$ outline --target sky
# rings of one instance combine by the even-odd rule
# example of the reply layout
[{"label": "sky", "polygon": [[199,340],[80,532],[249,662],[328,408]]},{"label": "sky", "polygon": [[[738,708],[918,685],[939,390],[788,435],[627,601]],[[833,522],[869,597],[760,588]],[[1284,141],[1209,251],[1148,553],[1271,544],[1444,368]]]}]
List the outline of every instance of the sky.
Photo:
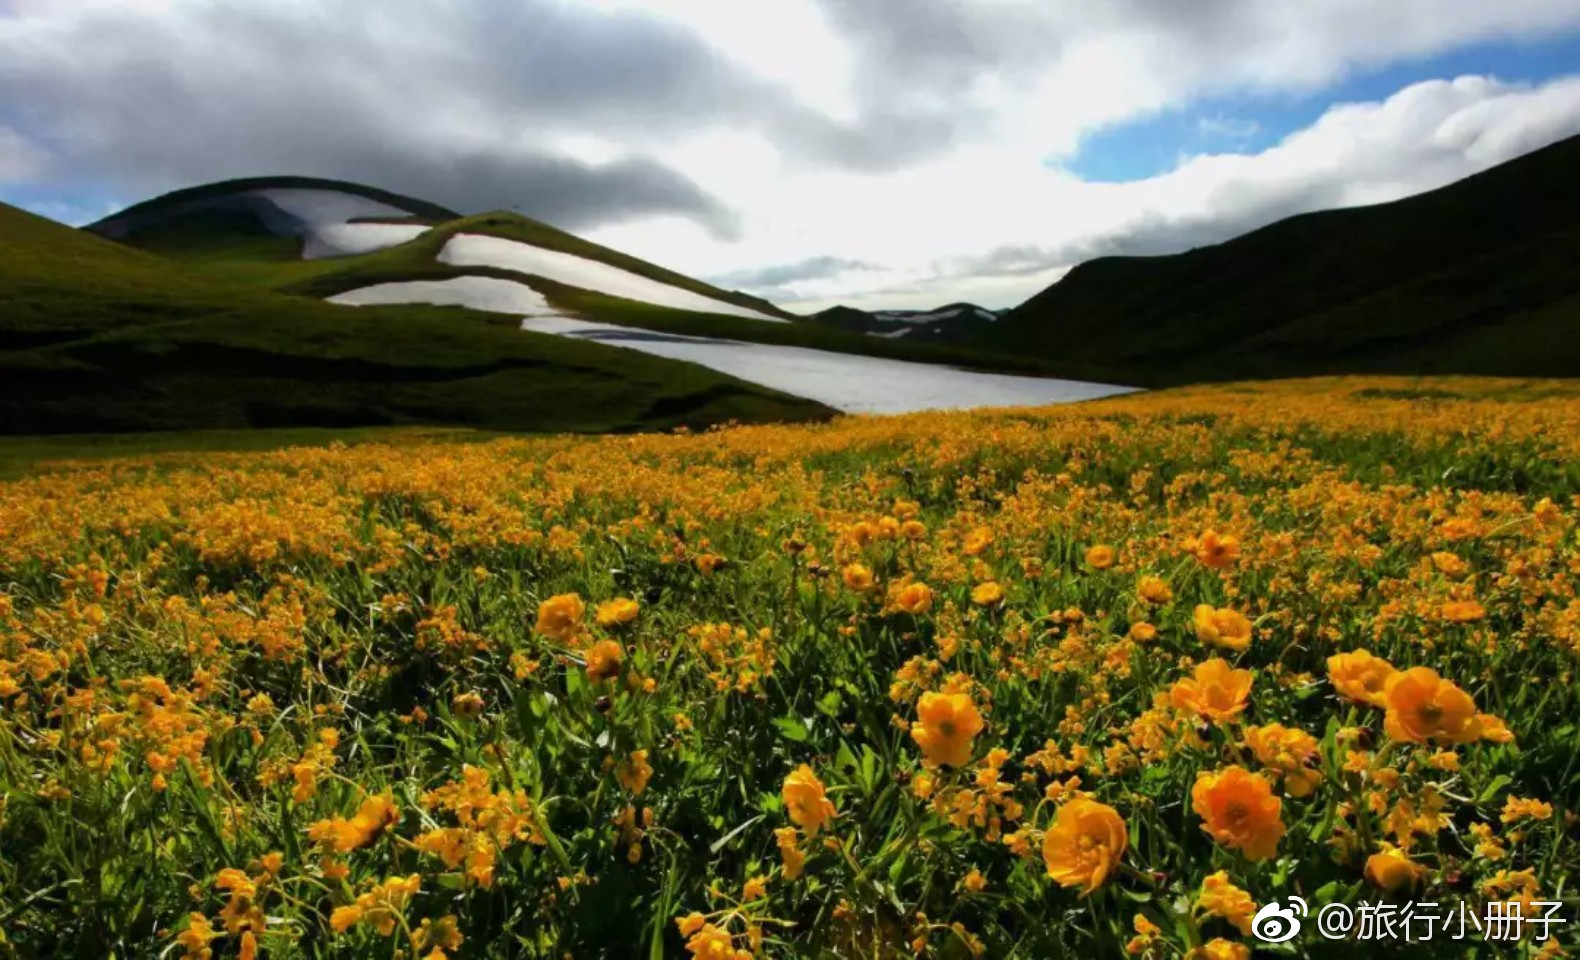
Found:
[{"label": "sky", "polygon": [[1220,241],[1302,211],[1387,201],[1447,184],[1580,131],[1580,3],[1568,0],[806,0],[472,0],[460,5],[404,0],[0,0],[0,200],[76,225],[170,189],[232,177],[293,174],[354,180],[472,212],[512,208],[648,260],[806,312],[839,303],[869,308],[925,308],[965,299],[993,308],[1013,306],[1093,256],[1166,254]]}]

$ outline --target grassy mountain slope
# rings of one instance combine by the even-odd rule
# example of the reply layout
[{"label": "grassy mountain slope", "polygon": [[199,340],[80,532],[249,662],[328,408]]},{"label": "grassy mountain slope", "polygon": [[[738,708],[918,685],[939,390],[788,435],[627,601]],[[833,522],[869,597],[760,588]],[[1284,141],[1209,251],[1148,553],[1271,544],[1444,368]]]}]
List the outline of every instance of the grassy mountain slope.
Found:
[{"label": "grassy mountain slope", "polygon": [[[300,177],[271,177],[219,182],[177,191],[145,201],[89,226],[89,230],[153,252],[210,264],[276,263],[299,258],[299,242],[270,232],[253,216],[219,209],[176,213],[183,204],[252,190],[294,188],[337,191],[361,196],[412,212],[412,219],[444,226],[443,240],[458,232],[485,233],[605,263],[707,297],[788,319],[793,316],[766,301],[741,292],[724,290],[656,265],[597,244],[520,214],[499,211],[467,217],[438,205],[360,184]],[[268,277],[267,270],[252,276]],[[161,211],[176,212],[162,218]]]},{"label": "grassy mountain slope", "polygon": [[0,383],[0,433],[100,432],[265,426],[352,426],[398,424],[448,424],[518,430],[599,431],[709,424],[727,420],[815,420],[832,414],[826,408],[690,365],[583,342],[522,333],[489,315],[450,308],[409,307],[349,308],[195,277],[175,263],[0,205]]},{"label": "grassy mountain slope", "polygon": [[431,202],[358,183],[322,178],[295,176],[269,176],[220,181],[177,190],[140,202],[88,226],[91,231],[103,233],[113,229],[118,222],[192,201],[221,197],[230,194],[262,189],[292,189],[325,190],[352,194],[409,211],[413,217],[438,221],[452,220],[460,216],[457,212]]},{"label": "grassy mountain slope", "polygon": [[1580,214],[1580,138],[1572,138],[1439,190],[1387,204],[1296,216],[1225,243],[1172,256],[1103,258],[1081,265],[986,332],[985,345],[1036,350],[1066,361],[1114,367],[1127,382],[1158,385],[1193,381],[1335,373],[1461,373],[1532,376],[1580,376]]},{"label": "grassy mountain slope", "polygon": [[[724,291],[586,241],[512,212],[496,212],[448,221],[406,244],[359,256],[308,261],[300,259],[295,247],[241,234],[212,236],[190,226],[190,243],[167,242],[160,247],[199,277],[318,299],[372,284],[473,276],[523,281],[521,274],[481,267],[455,267],[436,260],[445,243],[457,233],[476,233],[520,241],[597,260],[705,295],[790,318],[772,304],[746,295]],[[1035,375],[1059,375],[1098,381],[1111,379],[1113,372],[1094,365],[1056,364],[1037,357],[964,346],[871,337],[831,325],[799,321],[781,324],[721,314],[706,314],[657,306],[533,278],[527,282],[560,308],[588,319],[664,332],[817,349],[902,360]]]}]

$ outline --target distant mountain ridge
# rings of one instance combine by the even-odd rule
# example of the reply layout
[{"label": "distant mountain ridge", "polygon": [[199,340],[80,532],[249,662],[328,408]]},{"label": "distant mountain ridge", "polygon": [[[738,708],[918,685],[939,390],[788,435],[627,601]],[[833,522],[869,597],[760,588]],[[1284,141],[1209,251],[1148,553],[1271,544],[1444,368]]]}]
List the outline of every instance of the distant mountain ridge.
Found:
[{"label": "distant mountain ridge", "polygon": [[1104,258],[1084,263],[983,332],[978,344],[1111,368],[1122,381],[1144,385],[1341,373],[1452,373],[1522,376],[1580,376],[1580,176],[1580,136],[1561,141],[1443,188],[1391,203],[1299,215],[1220,244],[1170,256]]},{"label": "distant mountain ridge", "polygon": [[811,316],[811,321],[880,337],[906,337],[944,342],[965,342],[974,339],[984,324],[996,323],[1005,311],[993,311],[974,304],[958,302],[930,310],[893,310],[869,311],[842,305],[827,309]]}]

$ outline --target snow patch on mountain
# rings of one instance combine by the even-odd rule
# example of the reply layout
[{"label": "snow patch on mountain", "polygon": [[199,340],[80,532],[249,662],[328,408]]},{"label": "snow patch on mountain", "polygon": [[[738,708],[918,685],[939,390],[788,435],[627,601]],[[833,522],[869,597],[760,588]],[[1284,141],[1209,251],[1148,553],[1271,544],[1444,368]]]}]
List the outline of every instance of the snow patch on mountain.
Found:
[{"label": "snow patch on mountain", "polygon": [[462,233],[448,241],[439,256],[440,262],[461,267],[486,267],[535,276],[577,288],[676,309],[735,316],[783,324],[784,319],[699,294],[601,262],[512,240],[476,234]]},{"label": "snow patch on mountain", "polygon": [[409,304],[417,303],[444,306],[460,306],[482,311],[528,316],[560,316],[559,312],[549,304],[542,294],[524,283],[489,277],[465,276],[435,281],[415,281],[384,283],[347,291],[329,298],[330,302],[351,306]]}]

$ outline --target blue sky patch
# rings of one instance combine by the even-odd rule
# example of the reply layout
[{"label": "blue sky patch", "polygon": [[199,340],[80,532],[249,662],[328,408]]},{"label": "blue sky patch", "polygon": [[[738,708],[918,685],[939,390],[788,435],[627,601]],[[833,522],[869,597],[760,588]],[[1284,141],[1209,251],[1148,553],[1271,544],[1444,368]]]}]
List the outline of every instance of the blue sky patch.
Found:
[{"label": "blue sky patch", "polygon": [[1128,182],[1166,174],[1189,156],[1206,153],[1258,153],[1312,124],[1336,103],[1381,101],[1413,83],[1475,74],[1490,75],[1509,82],[1539,82],[1580,71],[1580,33],[1572,33],[1534,44],[1505,41],[1476,44],[1430,57],[1354,73],[1329,88],[1300,94],[1260,94],[1210,98],[1189,102],[1137,120],[1101,130],[1085,138],[1076,156],[1061,162],[1050,160],[1048,165],[1061,167],[1089,181]]}]

